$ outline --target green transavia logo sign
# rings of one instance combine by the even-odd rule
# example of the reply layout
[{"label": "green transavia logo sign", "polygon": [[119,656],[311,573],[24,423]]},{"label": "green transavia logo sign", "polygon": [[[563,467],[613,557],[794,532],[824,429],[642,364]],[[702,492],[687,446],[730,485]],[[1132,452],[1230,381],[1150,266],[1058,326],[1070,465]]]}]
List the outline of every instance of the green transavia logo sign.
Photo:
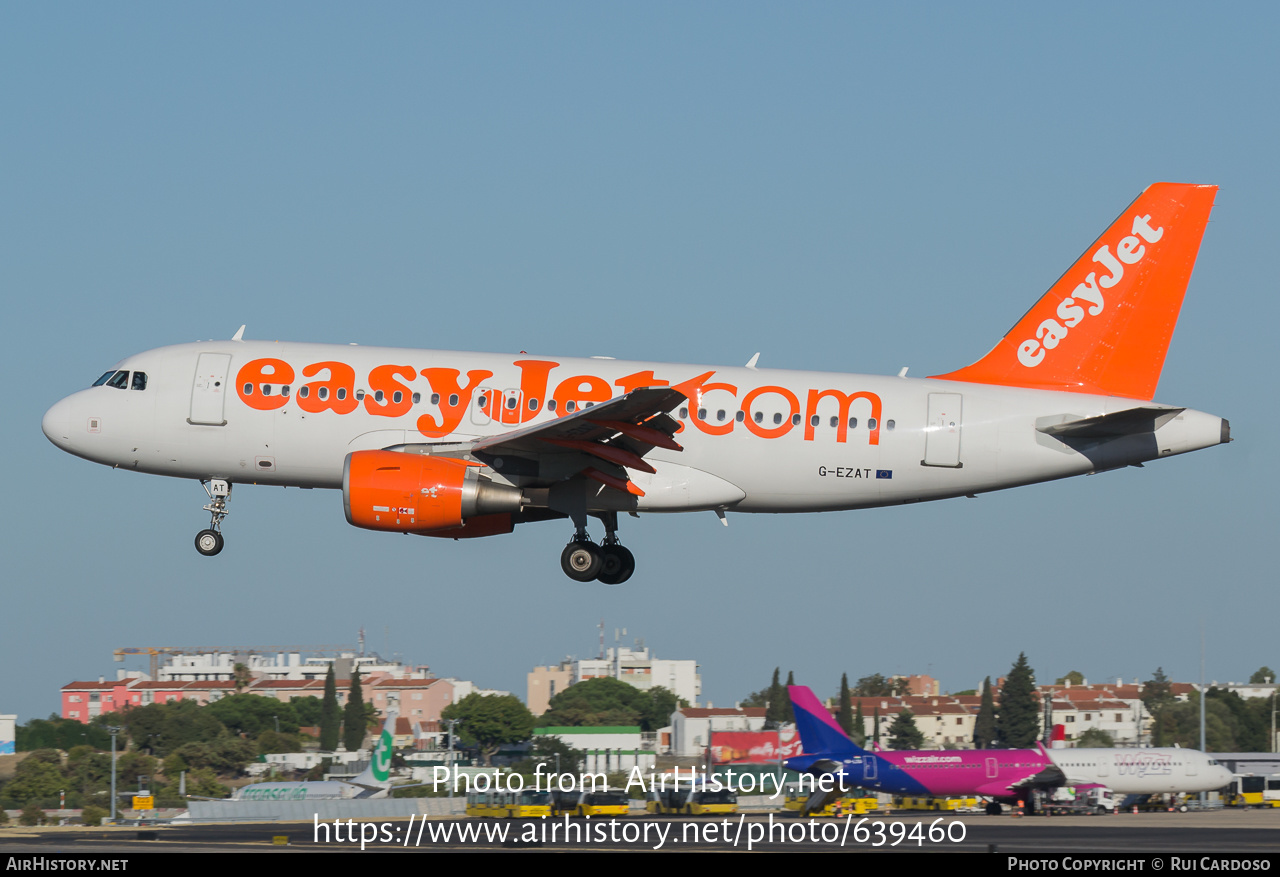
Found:
[{"label": "green transavia logo sign", "polygon": [[378,782],[389,782],[393,747],[392,736],[384,726],[372,759],[372,769],[374,777]]}]

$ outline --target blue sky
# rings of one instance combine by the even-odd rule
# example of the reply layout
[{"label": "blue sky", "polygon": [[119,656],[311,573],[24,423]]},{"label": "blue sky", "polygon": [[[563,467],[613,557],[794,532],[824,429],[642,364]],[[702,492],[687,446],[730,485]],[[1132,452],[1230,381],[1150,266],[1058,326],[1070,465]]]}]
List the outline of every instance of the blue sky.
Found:
[{"label": "blue sky", "polygon": [[[1277,11],[1272,5],[1120,4],[425,4],[178,4],[8,4],[0,9],[0,262],[10,400],[0,430],[8,471],[0,511],[5,584],[0,622],[0,710],[26,719],[55,711],[61,684],[113,672],[116,646],[351,643],[363,624],[374,649],[520,695],[533,665],[595,653],[598,621],[642,637],[662,657],[698,659],[706,698],[724,706],[767,684],[775,665],[829,695],[842,674],[929,672],[955,691],[1005,672],[1023,650],[1043,682],[1076,668],[1090,678],[1198,677],[1202,622],[1211,679],[1242,680],[1275,655],[1275,407],[1272,403],[1277,305],[1270,260],[1277,235]],[[455,543],[363,533],[345,525],[338,493],[255,488],[235,492],[223,555],[201,559],[190,542],[207,520],[198,484],[109,470],[62,454],[40,434],[42,412],[131,352],[230,333],[247,322],[247,337],[742,365],[757,350],[764,366],[926,376],[978,359],[1142,188],[1160,179],[1222,186],[1156,399],[1229,417],[1237,442],[1138,469],[909,508],[804,516],[655,516],[629,522],[622,533],[640,568],[624,587],[573,584],[557,568],[568,526],[539,523],[498,539]]]}]

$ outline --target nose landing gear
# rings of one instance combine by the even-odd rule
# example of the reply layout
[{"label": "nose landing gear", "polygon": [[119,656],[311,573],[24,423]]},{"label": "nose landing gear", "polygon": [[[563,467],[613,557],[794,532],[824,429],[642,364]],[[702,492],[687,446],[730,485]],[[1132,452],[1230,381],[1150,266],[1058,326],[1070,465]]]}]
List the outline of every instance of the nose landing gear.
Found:
[{"label": "nose landing gear", "polygon": [[220,531],[221,523],[228,513],[227,504],[231,490],[231,484],[225,480],[215,479],[207,482],[202,480],[201,484],[210,499],[210,503],[204,506],[204,510],[211,513],[210,527],[199,532],[195,538],[196,551],[205,556],[215,556],[224,548],[224,538]]},{"label": "nose landing gear", "polygon": [[585,582],[596,580],[608,585],[618,585],[628,580],[635,571],[635,559],[632,553],[620,543],[617,537],[617,513],[607,513],[601,516],[606,528],[606,536],[602,546],[592,542],[584,527],[578,527],[574,536],[562,553],[561,562],[564,573],[576,581]]}]

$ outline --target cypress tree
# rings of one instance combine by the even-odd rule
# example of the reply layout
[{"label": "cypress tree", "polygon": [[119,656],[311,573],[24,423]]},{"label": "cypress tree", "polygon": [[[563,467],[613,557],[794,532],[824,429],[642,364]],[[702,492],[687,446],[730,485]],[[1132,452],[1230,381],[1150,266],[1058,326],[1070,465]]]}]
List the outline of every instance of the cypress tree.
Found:
[{"label": "cypress tree", "polygon": [[850,735],[855,743],[859,746],[864,746],[866,741],[865,721],[861,703],[859,699],[854,719],[854,726]]},{"label": "cypress tree", "polygon": [[794,712],[788,692],[790,687],[794,685],[794,672],[790,670],[786,682],[787,687],[784,691],[784,723],[789,724],[795,724]]},{"label": "cypress tree", "polygon": [[842,674],[837,721],[846,734],[853,736],[853,716],[851,696],[846,674]]},{"label": "cypress tree", "polygon": [[347,703],[344,710],[343,733],[343,740],[345,748],[349,751],[354,751],[360,748],[364,739],[366,728],[366,721],[359,668],[353,674]]},{"label": "cypress tree", "polygon": [[878,747],[880,743],[880,719],[879,708],[878,706],[874,708],[873,729],[873,742],[876,747]]},{"label": "cypress tree", "polygon": [[771,730],[779,728],[785,721],[785,710],[784,703],[789,702],[789,698],[787,692],[780,682],[780,668],[775,668],[769,690],[765,728]]},{"label": "cypress tree", "polygon": [[973,741],[976,749],[990,749],[996,737],[996,716],[991,686],[990,678],[986,677],[982,689],[980,708],[975,720]]},{"label": "cypress tree", "polygon": [[898,713],[890,727],[890,737],[889,748],[895,750],[911,750],[923,748],[925,740],[924,736],[914,721],[914,717],[910,710],[904,709]]},{"label": "cypress tree", "polygon": [[336,684],[333,666],[331,662],[327,672],[320,716],[320,750],[331,752],[337,748],[340,736],[340,714],[336,691]]},{"label": "cypress tree", "polygon": [[1029,665],[1023,652],[1018,658],[1001,688],[1001,699],[997,721],[997,738],[1001,747],[1014,748],[1027,748],[1033,745],[1038,738],[1041,724],[1035,691],[1034,673]]}]

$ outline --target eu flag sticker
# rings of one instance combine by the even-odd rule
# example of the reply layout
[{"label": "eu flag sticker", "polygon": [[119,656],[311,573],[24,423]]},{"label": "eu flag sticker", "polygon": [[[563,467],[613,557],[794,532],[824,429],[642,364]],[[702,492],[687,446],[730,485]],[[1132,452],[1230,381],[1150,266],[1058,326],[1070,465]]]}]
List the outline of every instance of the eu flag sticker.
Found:
[{"label": "eu flag sticker", "polygon": [[876,479],[891,479],[893,476],[892,470],[876,470]]}]

